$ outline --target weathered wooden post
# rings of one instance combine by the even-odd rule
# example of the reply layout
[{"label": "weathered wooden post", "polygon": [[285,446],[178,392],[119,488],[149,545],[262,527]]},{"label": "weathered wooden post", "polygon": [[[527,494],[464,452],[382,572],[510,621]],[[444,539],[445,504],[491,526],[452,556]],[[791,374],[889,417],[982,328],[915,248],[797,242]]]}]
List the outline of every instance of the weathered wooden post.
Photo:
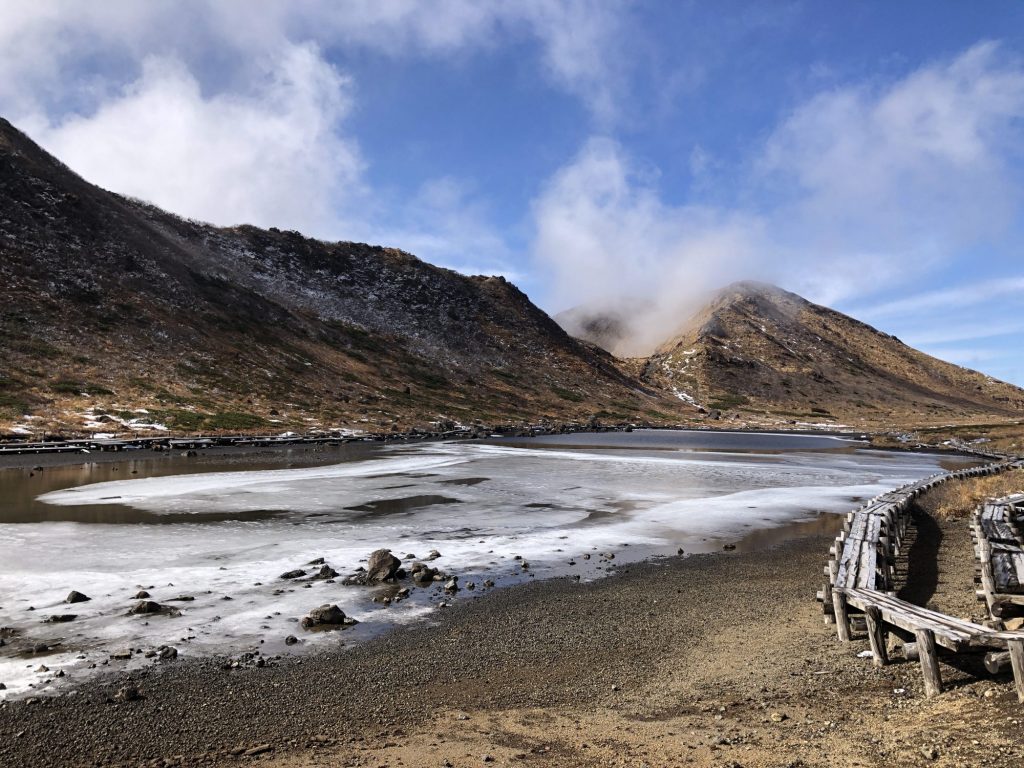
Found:
[{"label": "weathered wooden post", "polygon": [[832,596],[838,639],[843,642],[850,642],[850,631],[847,608],[847,602],[845,594],[838,589],[833,589]]},{"label": "weathered wooden post", "polygon": [[884,628],[880,609],[875,606],[868,606],[865,611],[865,615],[869,640],[873,656],[873,663],[877,666],[886,666],[889,662],[886,640],[886,633]]},{"label": "weathered wooden post", "polygon": [[933,630],[919,629],[915,631],[916,643],[923,675],[925,692],[927,697],[931,697],[940,694],[942,690],[941,676],[938,664],[938,657]]},{"label": "weathered wooden post", "polygon": [[1008,649],[1014,677],[1015,686],[1019,702],[1024,703],[1024,639],[1010,639],[1008,642]]}]

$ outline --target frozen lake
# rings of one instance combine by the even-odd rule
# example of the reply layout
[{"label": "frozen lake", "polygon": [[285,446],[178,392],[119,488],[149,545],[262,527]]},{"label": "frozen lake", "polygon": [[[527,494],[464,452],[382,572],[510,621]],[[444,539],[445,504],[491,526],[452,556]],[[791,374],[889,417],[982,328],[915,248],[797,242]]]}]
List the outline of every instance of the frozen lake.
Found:
[{"label": "frozen lake", "polygon": [[[962,462],[948,457],[870,451],[855,442],[826,437],[727,433],[639,431],[494,441],[383,446],[357,445],[312,458],[265,454],[246,464],[230,457],[158,462],[135,453],[120,462],[49,468],[31,475],[27,470],[0,470],[0,624],[18,631],[0,651],[0,696],[72,683],[92,668],[153,663],[142,655],[111,663],[111,652],[171,645],[182,655],[297,652],[364,639],[392,625],[426,616],[442,603],[480,596],[485,578],[500,585],[561,574],[593,579],[622,564],[654,555],[718,551],[728,542],[747,548],[836,527],[835,513],[847,512],[862,499]],[[443,556],[430,564],[478,586],[449,597],[437,586],[412,589],[412,597],[389,606],[371,600],[393,594],[394,587],[359,587],[321,581],[283,581],[279,575],[321,557],[343,576],[355,571],[371,551],[384,546],[401,558],[438,549]],[[296,621],[322,603],[335,603],[362,623],[351,630],[304,633]],[[140,589],[181,611],[177,617],[126,615]],[[61,602],[73,588],[93,599],[72,606]],[[45,623],[46,616],[76,613],[73,622]],[[285,648],[287,635],[299,636],[301,643]],[[42,643],[50,650],[28,653]]]}]

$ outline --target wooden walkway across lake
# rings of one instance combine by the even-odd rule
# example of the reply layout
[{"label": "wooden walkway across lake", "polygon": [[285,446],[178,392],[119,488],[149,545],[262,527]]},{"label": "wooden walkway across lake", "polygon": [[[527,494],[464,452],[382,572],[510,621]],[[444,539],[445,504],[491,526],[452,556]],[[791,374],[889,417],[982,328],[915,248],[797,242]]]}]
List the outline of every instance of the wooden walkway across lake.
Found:
[{"label": "wooden walkway across lake", "polygon": [[[1024,702],[1024,632],[1010,632],[948,616],[899,599],[895,593],[894,567],[910,523],[910,509],[914,499],[930,489],[947,482],[995,474],[1013,468],[1024,468],[1024,461],[988,455],[998,461],[985,466],[945,473],[940,473],[879,496],[847,515],[844,527],[830,550],[830,559],[824,571],[829,583],[818,593],[828,621],[834,621],[840,641],[850,641],[857,617],[861,615],[876,665],[888,664],[887,634],[893,633],[903,637],[906,656],[919,658],[924,677],[926,696],[936,695],[942,691],[937,645],[954,652],[995,650],[986,657],[986,667],[993,672],[1012,667],[1019,701]],[[993,589],[986,598],[989,606],[1024,602],[1024,543],[1013,523],[1015,509],[1024,509],[1024,495],[986,504],[975,518],[976,552],[982,559],[982,582]],[[1007,561],[1004,555],[1011,546],[1016,546]],[[986,559],[990,563],[986,577]]]}]

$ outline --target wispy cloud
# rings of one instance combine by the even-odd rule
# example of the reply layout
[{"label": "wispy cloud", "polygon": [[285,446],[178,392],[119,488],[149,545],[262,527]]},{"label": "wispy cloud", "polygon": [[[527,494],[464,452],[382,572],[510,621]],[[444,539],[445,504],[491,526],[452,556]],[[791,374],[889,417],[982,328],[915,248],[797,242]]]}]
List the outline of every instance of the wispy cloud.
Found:
[{"label": "wispy cloud", "polygon": [[[921,347],[932,345],[943,345],[955,342],[995,339],[1000,337],[1024,334],[1024,321],[1000,321],[997,317],[985,322],[957,317],[955,322],[937,328],[935,315],[929,315],[925,318],[930,321],[930,327],[925,330],[911,330],[903,332],[903,340],[912,346]],[[989,313],[984,313],[989,317]]]},{"label": "wispy cloud", "polygon": [[1024,294],[1024,277],[1008,277],[960,285],[954,288],[911,295],[901,299],[864,307],[858,310],[859,314],[871,317],[879,317],[935,310],[968,307],[989,303],[1004,296],[1019,296]]},{"label": "wispy cloud", "polygon": [[332,64],[331,51],[361,51],[382,57],[460,58],[506,44],[526,41],[533,47],[539,80],[580,100],[598,123],[613,122],[626,89],[622,29],[629,2],[617,0],[438,0],[426,3],[415,0],[266,0],[255,5],[247,0],[147,0],[105,0],[97,3],[53,0],[36,3],[5,3],[0,24],[0,111],[91,181],[116,191],[140,197],[181,214],[225,225],[243,223],[301,229],[317,237],[375,239],[459,268],[522,275],[509,266],[505,234],[488,227],[485,207],[458,190],[467,183],[456,179],[428,180],[408,199],[370,188],[365,170],[368,163],[346,122],[359,97],[358,84]]}]

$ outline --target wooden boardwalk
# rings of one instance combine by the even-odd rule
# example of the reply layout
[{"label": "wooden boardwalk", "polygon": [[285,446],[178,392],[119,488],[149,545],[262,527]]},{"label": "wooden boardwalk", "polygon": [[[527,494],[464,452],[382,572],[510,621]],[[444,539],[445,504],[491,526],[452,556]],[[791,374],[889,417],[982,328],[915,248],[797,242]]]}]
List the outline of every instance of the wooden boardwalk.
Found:
[{"label": "wooden boardwalk", "polygon": [[[986,659],[986,667],[993,672],[1012,667],[1019,701],[1024,702],[1024,632],[1009,632],[955,618],[896,598],[893,568],[906,536],[912,502],[919,495],[943,483],[995,474],[1009,469],[1024,468],[1024,461],[999,456],[985,455],[997,460],[990,465],[934,475],[877,497],[847,515],[843,530],[830,550],[830,558],[824,572],[830,581],[817,595],[824,605],[826,620],[835,622],[840,641],[851,641],[856,616],[863,616],[863,628],[870,643],[875,665],[889,664],[887,637],[892,632],[904,638],[905,653],[919,657],[928,697],[942,692],[942,684],[938,661],[938,645],[955,653],[991,650]],[[976,554],[981,562],[982,591],[995,619],[1001,617],[995,612],[1008,604],[1024,605],[1024,542],[1014,521],[1017,514],[1024,513],[1024,494],[985,504],[975,517]]]}]

